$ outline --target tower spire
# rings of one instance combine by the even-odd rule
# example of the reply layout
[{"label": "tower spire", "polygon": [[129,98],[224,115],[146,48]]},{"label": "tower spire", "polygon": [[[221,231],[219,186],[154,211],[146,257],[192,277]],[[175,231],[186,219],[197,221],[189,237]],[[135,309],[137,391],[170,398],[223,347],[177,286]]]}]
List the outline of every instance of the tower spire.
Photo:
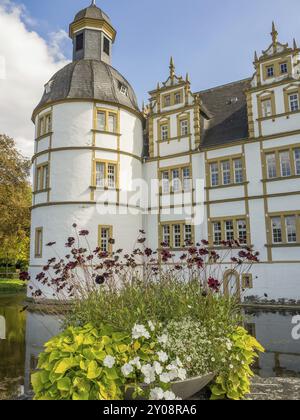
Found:
[{"label": "tower spire", "polygon": [[96,0],[92,0],[91,6],[96,6]]},{"label": "tower spire", "polygon": [[175,67],[173,58],[171,55],[170,64],[170,76],[172,80],[174,80],[175,74]]}]

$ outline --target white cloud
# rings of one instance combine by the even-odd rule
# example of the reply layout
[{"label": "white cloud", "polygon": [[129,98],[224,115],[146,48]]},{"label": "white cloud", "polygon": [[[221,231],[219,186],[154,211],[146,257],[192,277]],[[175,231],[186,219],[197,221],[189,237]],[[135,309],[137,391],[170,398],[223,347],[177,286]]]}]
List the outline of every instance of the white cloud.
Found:
[{"label": "white cloud", "polygon": [[0,95],[0,133],[14,137],[21,152],[27,156],[31,156],[33,152],[34,126],[31,121],[31,113],[40,100],[43,93],[44,84],[49,80],[52,75],[67,63],[59,45],[66,40],[67,34],[62,30],[57,33],[50,34],[50,44],[28,27],[34,25],[34,20],[27,14],[25,6],[19,6],[8,0],[0,0],[0,35],[1,39],[0,48],[0,74]]}]

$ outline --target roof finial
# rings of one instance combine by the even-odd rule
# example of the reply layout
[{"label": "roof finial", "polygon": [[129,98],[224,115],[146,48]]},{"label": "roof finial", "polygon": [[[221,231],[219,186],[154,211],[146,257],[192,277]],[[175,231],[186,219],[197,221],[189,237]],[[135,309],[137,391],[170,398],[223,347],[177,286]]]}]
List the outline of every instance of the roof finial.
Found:
[{"label": "roof finial", "polygon": [[174,79],[175,75],[175,67],[173,58],[171,55],[170,64],[170,76],[172,80]]},{"label": "roof finial", "polygon": [[295,37],[293,40],[293,47],[294,49],[298,49],[298,46]]},{"label": "roof finial", "polygon": [[256,50],[254,56],[254,61],[257,62],[258,61],[258,57],[257,52]]},{"label": "roof finial", "polygon": [[271,33],[273,45],[275,47],[277,46],[278,34],[274,21],[272,23],[272,31]]},{"label": "roof finial", "polygon": [[96,0],[92,0],[91,6],[96,6]]},{"label": "roof finial", "polygon": [[189,74],[188,72],[186,75],[186,82],[189,83],[190,83],[190,79]]}]

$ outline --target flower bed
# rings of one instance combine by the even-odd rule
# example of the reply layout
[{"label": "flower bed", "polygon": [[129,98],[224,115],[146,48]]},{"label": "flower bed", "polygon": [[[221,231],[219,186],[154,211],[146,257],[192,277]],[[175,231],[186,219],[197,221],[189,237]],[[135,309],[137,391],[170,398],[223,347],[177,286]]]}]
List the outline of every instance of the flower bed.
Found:
[{"label": "flower bed", "polygon": [[[258,254],[236,241],[223,244],[225,251],[220,255],[209,247],[206,241],[196,245],[188,244],[183,254],[176,257],[162,244],[161,250],[153,251],[145,246],[146,239],[142,231],[136,249],[130,254],[124,254],[121,249],[109,255],[98,248],[91,252],[87,239],[88,231],[76,231],[77,239],[72,237],[67,240],[68,253],[64,259],[51,258],[35,280],[37,285],[32,287],[33,298],[41,298],[43,294],[39,284],[53,289],[53,295],[63,304],[72,297],[71,309],[65,316],[65,331],[47,344],[39,360],[39,371],[33,374],[32,380],[37,399],[126,399],[130,390],[132,398],[155,399],[177,399],[172,390],[172,383],[215,373],[216,380],[212,387],[212,399],[226,398],[241,399],[249,392],[249,384],[252,373],[251,366],[257,355],[263,348],[241,326],[243,322],[236,297],[222,295],[223,277],[222,268],[229,259],[228,265],[240,274],[250,271],[252,264],[258,261]],[[79,241],[83,239],[87,243],[85,248]]]}]

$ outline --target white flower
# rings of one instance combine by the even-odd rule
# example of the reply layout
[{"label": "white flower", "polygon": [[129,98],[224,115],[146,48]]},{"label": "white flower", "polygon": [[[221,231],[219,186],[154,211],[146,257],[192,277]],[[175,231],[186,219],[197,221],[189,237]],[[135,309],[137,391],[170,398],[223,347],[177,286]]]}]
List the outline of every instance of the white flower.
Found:
[{"label": "white flower", "polygon": [[159,362],[155,361],[153,365],[154,368],[157,375],[159,375],[163,372],[163,368]]},{"label": "white flower", "polygon": [[176,400],[176,397],[174,393],[170,391],[166,391],[164,394],[164,400],[172,401]]},{"label": "white flower", "polygon": [[156,377],[155,374],[155,369],[149,364],[142,366],[141,371],[143,373],[144,377],[144,381],[146,384],[150,384],[154,382],[155,382]]},{"label": "white flower", "polygon": [[111,369],[115,365],[115,361],[116,361],[114,357],[110,356],[106,356],[103,362],[103,364],[104,366],[109,368]]},{"label": "white flower", "polygon": [[164,383],[170,383],[171,381],[170,374],[168,373],[164,373],[160,375],[160,381]]},{"label": "white flower", "polygon": [[187,358],[186,356],[186,360],[189,364],[192,360],[192,359],[189,355]]},{"label": "white flower", "polygon": [[182,368],[183,366],[183,365],[180,359],[177,357],[176,359],[176,363],[178,367]]},{"label": "white flower", "polygon": [[165,334],[161,335],[163,336],[158,337],[158,342],[163,345],[166,345],[168,341],[168,336]]},{"label": "white flower", "polygon": [[122,374],[126,377],[130,375],[133,371],[134,370],[131,364],[125,364],[121,369]]},{"label": "white flower", "polygon": [[215,358],[213,356],[211,359],[212,362],[215,362]]},{"label": "white flower", "polygon": [[150,331],[153,331],[151,332],[155,331],[155,326],[152,321],[148,321],[148,324]]},{"label": "white flower", "polygon": [[226,346],[229,351],[232,349],[232,344],[230,341],[226,343]]},{"label": "white flower", "polygon": [[150,395],[150,400],[163,400],[165,395],[163,390],[160,388],[153,388],[155,389],[151,390]]},{"label": "white flower", "polygon": [[178,371],[178,378],[183,381],[187,378],[187,371],[184,369],[180,368]]},{"label": "white flower", "polygon": [[134,366],[138,369],[142,369],[141,368],[140,358],[138,357],[136,357],[136,358],[130,361],[129,363],[133,366]]},{"label": "white flower", "polygon": [[233,369],[234,367],[231,363],[229,366],[230,369]]},{"label": "white flower", "polygon": [[168,356],[165,352],[161,351],[157,353],[158,357],[159,357],[159,361],[163,363],[167,362],[169,357]]},{"label": "white flower", "polygon": [[132,331],[132,335],[133,339],[138,339],[143,337],[147,339],[151,338],[149,333],[146,329],[144,325],[139,325],[137,324],[133,327]]}]

